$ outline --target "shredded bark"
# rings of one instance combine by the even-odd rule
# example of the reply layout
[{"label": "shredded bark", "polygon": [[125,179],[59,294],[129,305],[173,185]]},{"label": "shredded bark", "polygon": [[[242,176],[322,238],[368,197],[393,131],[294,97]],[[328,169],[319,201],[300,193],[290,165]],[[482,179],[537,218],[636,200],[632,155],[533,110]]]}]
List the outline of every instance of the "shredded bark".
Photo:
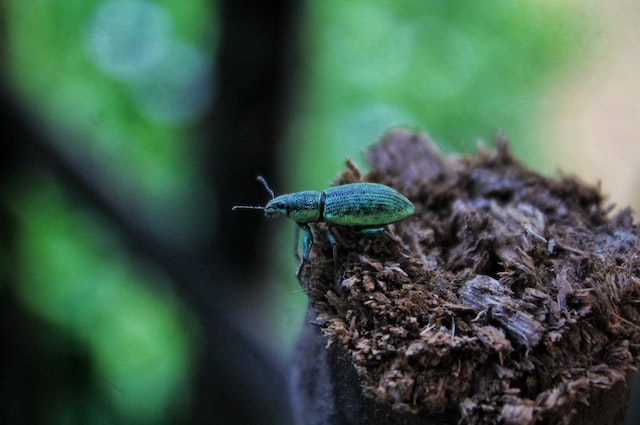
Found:
[{"label": "shredded bark", "polygon": [[335,228],[338,244],[337,269],[334,264],[325,224],[315,226],[315,243],[309,260],[301,269],[300,280],[315,315],[314,321],[332,348],[337,347],[352,363],[365,396],[406,417],[452,411],[460,423],[567,424],[581,415],[581,407],[594,402],[594,395],[614,388],[624,388],[628,372],[635,371],[640,359],[640,231],[627,208],[612,215],[598,189],[586,185],[574,177],[547,178],[526,169],[508,153],[506,140],[498,138],[493,150],[480,150],[474,157],[443,156],[425,135],[394,129],[367,153],[372,170],[363,176],[350,161],[334,183],[381,182],[398,190],[416,205],[415,215],[387,227],[397,240],[384,234],[363,236],[343,228]]}]

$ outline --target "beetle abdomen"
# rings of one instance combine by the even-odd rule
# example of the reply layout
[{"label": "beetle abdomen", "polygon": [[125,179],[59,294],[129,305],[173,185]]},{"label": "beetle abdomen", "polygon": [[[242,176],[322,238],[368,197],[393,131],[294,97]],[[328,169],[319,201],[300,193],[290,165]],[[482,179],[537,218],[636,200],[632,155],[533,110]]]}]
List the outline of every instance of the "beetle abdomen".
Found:
[{"label": "beetle abdomen", "polygon": [[325,190],[324,209],[323,219],[331,224],[354,227],[363,226],[380,226],[399,221],[414,213],[414,206],[408,199],[390,187],[375,183],[354,183],[329,188]]}]

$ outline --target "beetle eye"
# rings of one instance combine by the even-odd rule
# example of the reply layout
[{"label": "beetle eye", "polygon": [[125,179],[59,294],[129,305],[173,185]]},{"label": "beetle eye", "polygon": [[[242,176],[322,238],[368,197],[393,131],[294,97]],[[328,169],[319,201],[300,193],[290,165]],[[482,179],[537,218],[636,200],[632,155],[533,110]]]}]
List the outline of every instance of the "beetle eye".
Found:
[{"label": "beetle eye", "polygon": [[280,209],[285,209],[285,203],[283,202],[278,202],[276,205],[277,208]]}]

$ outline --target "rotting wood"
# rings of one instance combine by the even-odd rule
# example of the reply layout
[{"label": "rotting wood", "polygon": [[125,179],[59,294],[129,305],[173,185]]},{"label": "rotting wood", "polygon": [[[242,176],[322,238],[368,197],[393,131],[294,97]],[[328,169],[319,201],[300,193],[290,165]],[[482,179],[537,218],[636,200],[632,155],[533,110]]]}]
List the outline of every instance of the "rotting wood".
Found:
[{"label": "rotting wood", "polygon": [[[342,229],[336,230],[340,250],[336,271],[323,225],[317,225],[315,246],[299,277],[310,300],[309,321],[298,344],[295,360],[293,393],[299,424],[427,424],[432,423],[613,424],[622,422],[628,393],[627,380],[640,361],[640,231],[626,208],[612,215],[598,190],[570,177],[554,180],[528,170],[510,156],[505,140],[497,139],[495,147],[468,158],[440,154],[427,136],[400,129],[388,133],[366,155],[373,169],[363,177],[352,163],[336,180],[336,185],[367,180],[392,186],[415,202],[416,214],[389,227],[405,246],[384,237],[364,237]],[[302,414],[322,410],[323,415]]]}]

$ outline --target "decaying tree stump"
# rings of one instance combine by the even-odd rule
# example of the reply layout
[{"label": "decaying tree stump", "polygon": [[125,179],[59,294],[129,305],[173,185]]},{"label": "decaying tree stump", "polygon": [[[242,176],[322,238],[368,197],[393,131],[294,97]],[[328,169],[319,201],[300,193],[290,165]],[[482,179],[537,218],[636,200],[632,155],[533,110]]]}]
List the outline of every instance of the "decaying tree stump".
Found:
[{"label": "decaying tree stump", "polygon": [[417,212],[407,219],[388,227],[397,242],[380,233],[367,238],[344,229],[336,229],[339,256],[335,269],[324,225],[317,225],[310,259],[301,269],[300,282],[309,299],[308,320],[297,346],[292,391],[298,424],[537,424],[621,424],[628,400],[628,379],[640,361],[640,230],[626,209],[612,215],[598,191],[573,178],[549,179],[528,170],[510,156],[504,140],[497,140],[495,148],[472,157],[442,156],[426,136],[403,130],[389,132],[366,156],[373,169],[363,177],[350,162],[335,184],[363,181],[381,182],[395,188],[414,202]]}]

